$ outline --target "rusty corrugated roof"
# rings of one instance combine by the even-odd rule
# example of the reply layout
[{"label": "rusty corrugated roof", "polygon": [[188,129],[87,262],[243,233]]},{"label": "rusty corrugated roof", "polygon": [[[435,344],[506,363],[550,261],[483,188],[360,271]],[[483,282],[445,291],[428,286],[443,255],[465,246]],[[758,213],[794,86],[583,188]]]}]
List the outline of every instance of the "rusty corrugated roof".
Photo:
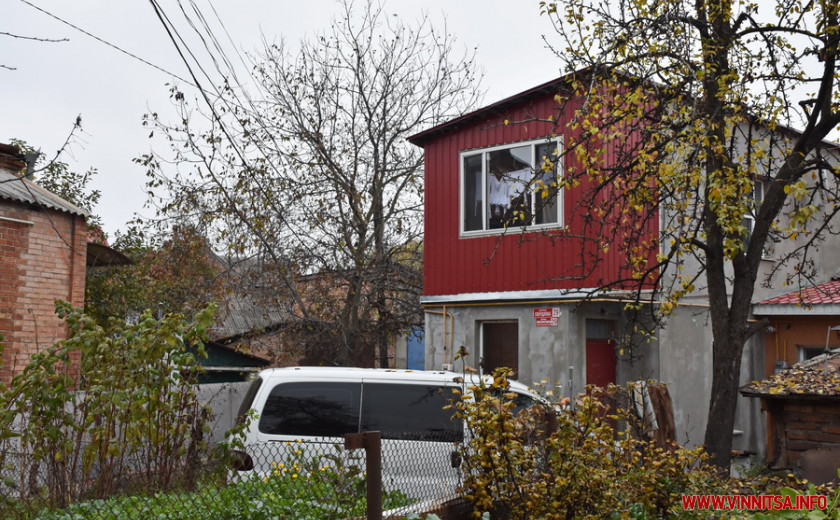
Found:
[{"label": "rusty corrugated roof", "polygon": [[134,262],[124,254],[116,250],[105,244],[88,241],[86,263],[87,267],[108,267],[133,264]]},{"label": "rusty corrugated roof", "polygon": [[0,169],[8,170],[14,172],[20,172],[25,168],[26,164],[24,157],[21,155],[18,147],[10,144],[0,143]]},{"label": "rusty corrugated roof", "polygon": [[263,331],[272,330],[292,319],[291,313],[259,296],[242,292],[229,295],[220,307],[216,317],[216,322],[211,331],[211,337],[217,341],[226,338],[230,338]]},{"label": "rusty corrugated roof", "polygon": [[44,209],[51,209],[76,215],[87,217],[88,212],[52,193],[16,173],[0,167],[0,200],[8,200],[38,207]]}]

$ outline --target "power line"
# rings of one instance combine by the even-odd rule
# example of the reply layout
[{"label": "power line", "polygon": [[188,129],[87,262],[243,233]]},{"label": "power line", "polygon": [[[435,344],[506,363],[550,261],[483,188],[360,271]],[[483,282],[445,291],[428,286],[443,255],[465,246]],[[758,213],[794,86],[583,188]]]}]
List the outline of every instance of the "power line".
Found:
[{"label": "power line", "polygon": [[50,43],[56,43],[70,41],[66,38],[58,39],[50,39],[38,37],[24,36],[6,32],[0,32],[0,35],[4,36],[8,36],[14,38],[34,41]]},{"label": "power line", "polygon": [[[189,54],[197,69],[212,83],[212,79],[179,31],[160,5],[157,0],[149,0],[152,7],[168,34],[182,60],[202,95],[213,119],[227,139],[229,144],[243,165],[247,164],[245,153],[233,138],[233,134],[208,96],[210,92],[201,87],[201,83],[193,67],[185,54]],[[190,0],[191,5],[196,13],[207,36],[212,42],[216,50],[221,56],[221,61],[225,63],[229,72],[243,91],[248,106],[255,107],[239,81],[231,62],[225,54],[223,49],[195,3]],[[190,26],[199,38],[210,57],[217,72],[225,76],[213,51],[206,38],[186,12],[180,0],[177,1],[182,13]],[[216,91],[217,100],[224,104],[226,108],[231,109],[230,102],[217,87],[213,86]],[[232,89],[231,94],[240,104],[244,108],[246,104],[240,99],[236,92]],[[256,146],[262,155],[267,156],[262,147],[257,141]]]},{"label": "power line", "polygon": [[[202,87],[196,74],[186,57],[182,48],[189,54],[198,69],[209,82],[211,86],[215,91],[213,95],[221,97],[221,93],[215,85],[212,79],[176,27],[163,10],[161,6],[154,0],[149,0],[158,18],[161,22],[192,78],[194,83],[201,92],[208,105],[211,105],[207,94],[211,93]],[[215,58],[211,56],[215,63]],[[181,42],[180,46],[177,41]]]},{"label": "power line", "polygon": [[[184,52],[189,54],[202,74],[212,82],[210,77],[178,30],[166,14],[157,0],[149,0],[152,7],[196,84],[201,85],[196,73]],[[228,144],[243,166],[248,164],[245,150],[239,145],[219,112],[208,96],[209,92],[199,86],[198,90],[202,95],[213,119],[222,133],[226,137]],[[179,7],[193,29],[199,36],[211,58],[217,71],[224,76],[219,64],[206,40],[189,17],[178,0]],[[210,38],[216,45],[224,63],[229,67],[234,78],[238,83],[230,62],[203,17],[199,11],[198,15]],[[257,238],[260,242],[267,243],[273,237],[268,237],[245,218],[240,216],[244,223]],[[222,93],[217,90],[219,101],[229,108],[231,104]],[[252,142],[264,157],[269,157],[257,139]],[[254,181],[261,192],[267,192],[266,187],[255,176]],[[277,216],[291,229],[292,227],[284,216],[282,211],[277,210]],[[208,171],[213,178],[213,182],[221,183],[209,167]],[[223,190],[223,197],[230,199],[230,195],[227,190]],[[246,96],[249,106],[253,107],[250,97]],[[268,160],[269,168],[277,167]],[[234,99],[239,100],[238,96],[233,92]],[[197,6],[190,0],[193,7],[197,10]],[[257,119],[262,127],[261,118]]]},{"label": "power line", "polygon": [[198,86],[174,73],[173,73],[138,56],[117,46],[63,19],[58,16],[47,11],[38,6],[33,4],[27,0],[20,0],[21,2],[80,32],[118,51],[147,65],[198,89]]}]

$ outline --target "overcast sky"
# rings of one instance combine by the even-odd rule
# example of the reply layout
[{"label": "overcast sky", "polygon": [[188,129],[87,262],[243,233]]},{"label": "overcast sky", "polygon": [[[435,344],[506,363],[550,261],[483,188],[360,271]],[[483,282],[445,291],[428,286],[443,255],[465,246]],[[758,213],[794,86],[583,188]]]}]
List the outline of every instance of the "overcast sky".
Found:
[{"label": "overcast sky", "polygon": [[[148,0],[0,0],[0,33],[64,41],[52,43],[0,35],[0,80],[3,111],[0,120],[0,143],[19,137],[50,155],[62,146],[77,116],[81,114],[83,131],[63,159],[75,170],[99,169],[94,186],[103,193],[97,210],[110,237],[138,212],[145,215],[144,170],[131,161],[150,149],[149,130],[141,127],[141,116],[151,110],[164,116],[173,114],[169,104],[167,83],[184,84],[171,76],[190,77]],[[547,19],[539,14],[539,0],[389,0],[384,9],[410,22],[426,11],[438,27],[445,21],[462,46],[477,49],[477,62],[484,70],[485,103],[496,101],[559,76],[559,64],[541,38],[552,31]],[[249,52],[259,48],[262,33],[269,40],[284,39],[289,44],[326,29],[340,6],[333,0],[193,0],[209,21],[214,22],[214,7],[239,51]],[[160,0],[160,5],[183,34],[191,32],[175,0]],[[168,72],[160,71],[82,32],[83,30]],[[224,33],[215,25],[219,38]],[[181,0],[188,9],[190,0]]]}]

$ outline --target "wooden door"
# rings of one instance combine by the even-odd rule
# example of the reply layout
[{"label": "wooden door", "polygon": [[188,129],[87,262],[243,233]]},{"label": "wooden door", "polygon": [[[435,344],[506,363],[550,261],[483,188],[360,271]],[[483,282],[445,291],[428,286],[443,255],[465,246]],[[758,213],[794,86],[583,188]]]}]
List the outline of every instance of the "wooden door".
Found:
[{"label": "wooden door", "polygon": [[512,379],[516,378],[518,374],[518,322],[484,322],[482,326],[482,338],[481,365],[483,374],[492,374],[495,369],[501,367],[507,367],[513,369],[514,373]]}]

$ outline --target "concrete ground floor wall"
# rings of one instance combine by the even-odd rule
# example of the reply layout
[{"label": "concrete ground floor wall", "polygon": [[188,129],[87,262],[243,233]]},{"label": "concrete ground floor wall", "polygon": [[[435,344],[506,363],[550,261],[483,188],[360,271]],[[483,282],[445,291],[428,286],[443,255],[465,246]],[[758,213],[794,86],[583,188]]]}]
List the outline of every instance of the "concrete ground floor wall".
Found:
[{"label": "concrete ground floor wall", "polygon": [[[454,371],[461,371],[466,366],[480,371],[482,363],[483,324],[502,322],[517,323],[518,333],[517,343],[509,347],[516,350],[518,363],[517,379],[524,383],[546,382],[559,385],[564,395],[575,395],[583,391],[586,385],[586,351],[587,327],[608,330],[610,335],[618,335],[626,324],[620,304],[615,302],[528,301],[501,304],[476,302],[468,304],[428,307],[426,314],[426,369],[439,369],[449,365]],[[643,346],[645,352],[632,351],[617,352],[616,381],[621,382],[643,379],[656,379],[658,375],[658,344],[654,341]],[[542,320],[534,314],[551,309],[555,321]],[[456,353],[463,347],[469,355],[459,360]]]},{"label": "concrete ground floor wall", "polygon": [[[482,371],[483,344],[489,340],[483,335],[487,323],[514,322],[518,333],[513,348],[518,365],[517,379],[525,384],[544,383],[558,386],[562,396],[574,396],[584,391],[586,385],[587,337],[607,329],[616,346],[615,381],[620,384],[637,380],[654,380],[667,383],[672,398],[679,444],[702,445],[705,433],[712,378],[712,336],[707,307],[689,302],[676,310],[664,327],[657,329],[653,338],[626,331],[633,330],[621,303],[608,301],[565,301],[559,300],[501,301],[496,299],[426,306],[425,328],[426,338],[426,369],[449,368],[459,372],[467,366]],[[761,454],[765,452],[765,420],[756,402],[739,396],[733,449]],[[758,334],[745,346],[742,364],[742,385],[761,377],[764,365],[762,335]],[[457,353],[461,347],[469,354],[464,358],[458,358]],[[556,319],[538,318],[550,310]]]},{"label": "concrete ground floor wall", "polygon": [[[660,345],[660,369],[659,380],[667,383],[674,405],[674,411],[678,442],[691,445],[701,445],[704,441],[712,382],[712,346],[713,340],[708,308],[700,298],[693,300],[687,298],[657,333]],[[766,420],[756,400],[738,395],[733,440],[733,450],[762,455],[766,452]],[[759,333],[747,341],[742,354],[740,385],[763,378],[764,363],[763,334]]]}]

